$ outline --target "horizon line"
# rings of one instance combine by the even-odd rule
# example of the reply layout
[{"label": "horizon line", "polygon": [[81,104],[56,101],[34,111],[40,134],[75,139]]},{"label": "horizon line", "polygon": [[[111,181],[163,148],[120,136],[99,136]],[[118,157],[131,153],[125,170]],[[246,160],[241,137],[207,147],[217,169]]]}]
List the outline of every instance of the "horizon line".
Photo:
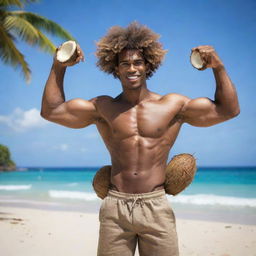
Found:
[{"label": "horizon line", "polygon": [[[16,166],[17,169],[24,168],[101,168],[106,165],[101,165],[103,166]],[[222,165],[224,166],[197,166],[197,168],[256,168],[256,165],[224,165],[226,166]]]}]

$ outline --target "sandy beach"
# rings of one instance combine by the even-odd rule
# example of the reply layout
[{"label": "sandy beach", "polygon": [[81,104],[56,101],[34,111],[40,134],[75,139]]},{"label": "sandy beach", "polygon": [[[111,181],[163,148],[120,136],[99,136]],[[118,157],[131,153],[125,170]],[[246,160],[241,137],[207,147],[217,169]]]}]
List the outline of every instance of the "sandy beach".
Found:
[{"label": "sandy beach", "polygon": [[[97,213],[90,213],[63,211],[59,211],[36,209],[12,207],[0,207],[0,234],[1,238],[0,255],[5,256],[28,256],[32,255],[41,256],[41,255],[54,256],[58,255],[67,256],[74,255],[79,256],[96,255],[97,247],[99,224]],[[209,255],[228,256],[252,256],[256,255],[256,225],[248,225],[218,222],[195,220],[181,219],[177,218],[177,229],[179,240],[180,256],[205,256]],[[137,251],[135,255],[139,255]]]}]

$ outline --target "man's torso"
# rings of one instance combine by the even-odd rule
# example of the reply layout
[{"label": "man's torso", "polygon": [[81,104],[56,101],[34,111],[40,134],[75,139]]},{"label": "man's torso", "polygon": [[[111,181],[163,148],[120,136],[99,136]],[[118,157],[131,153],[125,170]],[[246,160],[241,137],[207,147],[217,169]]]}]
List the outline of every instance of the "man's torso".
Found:
[{"label": "man's torso", "polygon": [[165,177],[165,170],[169,152],[176,139],[182,124],[181,120],[177,116],[182,107],[181,100],[177,94],[169,94],[168,98],[151,92],[150,97],[134,106],[126,102],[122,102],[120,97],[112,98],[108,96],[102,96],[97,99],[97,109],[100,114],[100,118],[96,122],[97,127],[111,156],[112,167],[111,176],[111,183],[120,191],[128,193],[143,193],[151,191],[155,188],[164,183]]}]

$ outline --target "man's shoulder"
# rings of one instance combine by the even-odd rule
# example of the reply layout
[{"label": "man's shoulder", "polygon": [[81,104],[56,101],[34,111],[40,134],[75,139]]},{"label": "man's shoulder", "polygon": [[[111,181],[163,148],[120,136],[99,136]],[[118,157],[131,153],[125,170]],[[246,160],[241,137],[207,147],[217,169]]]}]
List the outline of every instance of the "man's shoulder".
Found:
[{"label": "man's shoulder", "polygon": [[114,99],[110,96],[106,95],[99,95],[101,96],[97,96],[89,100],[92,102],[97,105],[102,103],[106,103],[107,101],[111,101]]},{"label": "man's shoulder", "polygon": [[190,99],[186,96],[176,93],[168,93],[170,94],[163,95],[161,99],[164,101],[175,102],[182,104],[183,104],[188,100]]}]

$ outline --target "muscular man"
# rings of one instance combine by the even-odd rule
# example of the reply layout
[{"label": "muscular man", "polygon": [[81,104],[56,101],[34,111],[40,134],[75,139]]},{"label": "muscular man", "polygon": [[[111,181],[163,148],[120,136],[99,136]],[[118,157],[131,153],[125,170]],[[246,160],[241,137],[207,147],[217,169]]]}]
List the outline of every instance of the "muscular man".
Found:
[{"label": "muscular man", "polygon": [[216,89],[214,101],[208,98],[191,99],[173,92],[163,96],[148,90],[146,81],[160,65],[166,52],[158,40],[158,35],[148,28],[132,22],[126,29],[116,26],[110,29],[107,35],[98,42],[96,55],[98,59],[97,65],[104,71],[119,79],[122,87],[122,92],[115,98],[108,96],[99,96],[89,100],[77,98],[66,102],[62,85],[67,65],[71,66],[83,59],[83,52],[78,45],[78,58],[74,62],[66,64],[60,63],[55,59],[43,94],[41,116],[48,120],[72,128],[82,128],[95,124],[111,156],[111,178],[112,188],[102,203],[99,216],[100,222],[100,232],[98,250],[98,255],[124,256],[133,255],[138,241],[140,256],[156,256],[179,255],[175,216],[171,207],[167,201],[163,185],[165,178],[165,170],[169,152],[175,141],[183,123],[188,123],[194,126],[207,127],[226,121],[238,115],[240,110],[236,91],[221,61],[212,46],[200,46],[196,48],[207,63],[207,68],[212,68],[216,82]]}]

